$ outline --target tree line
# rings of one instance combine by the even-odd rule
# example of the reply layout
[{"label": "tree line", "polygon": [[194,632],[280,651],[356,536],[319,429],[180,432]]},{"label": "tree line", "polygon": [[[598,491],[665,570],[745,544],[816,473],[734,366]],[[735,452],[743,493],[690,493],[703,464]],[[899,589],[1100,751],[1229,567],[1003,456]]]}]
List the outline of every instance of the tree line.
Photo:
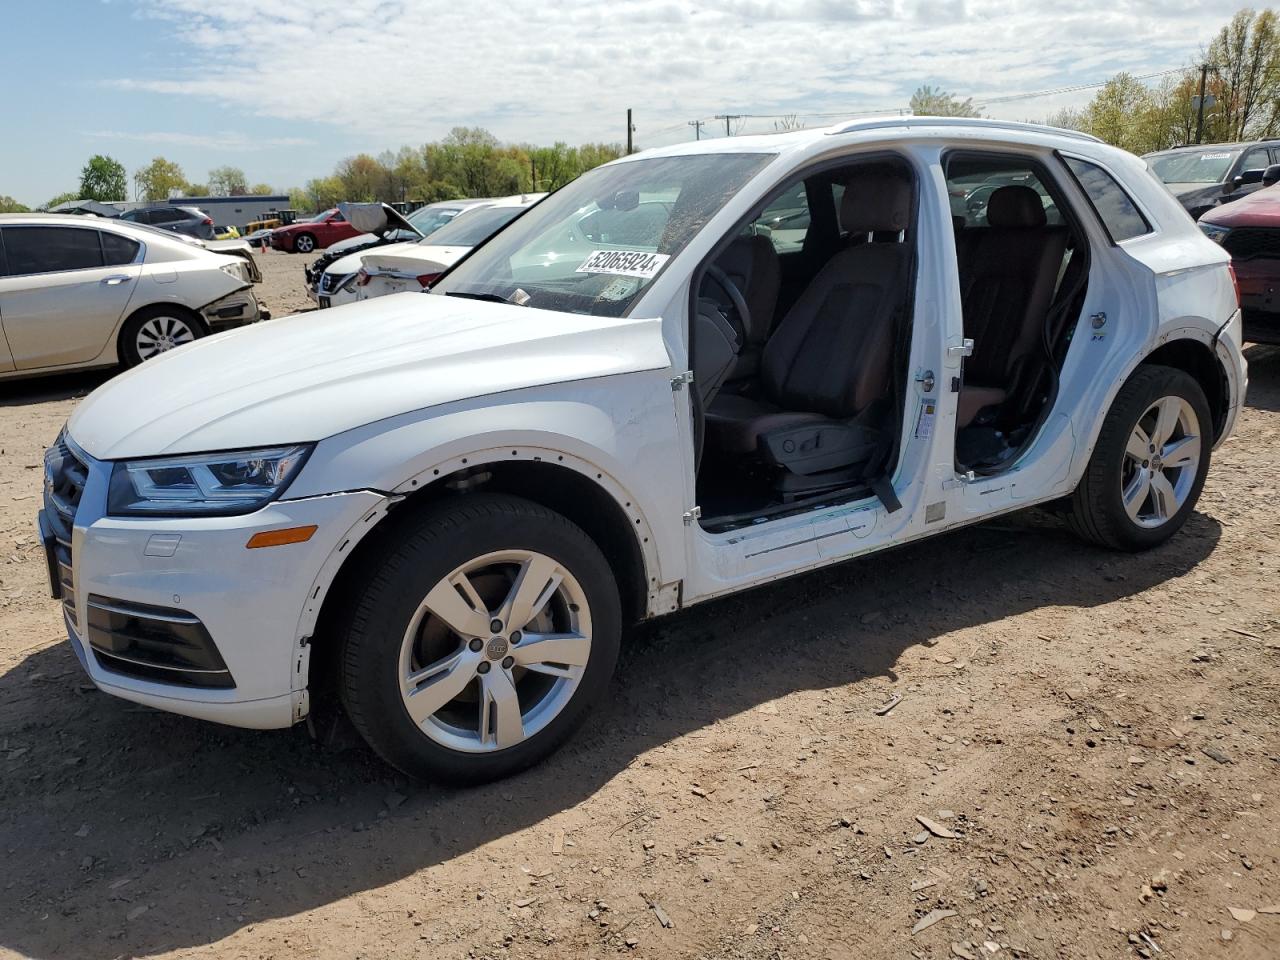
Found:
[{"label": "tree line", "polygon": [[1206,143],[1226,143],[1280,136],[1280,20],[1274,10],[1255,11],[1247,8],[1237,13],[1203,50],[1200,62],[1155,84],[1147,84],[1128,73],[1120,73],[1105,84],[1084,109],[1059,111],[1048,119],[1050,124],[1088,132],[1107,142],[1139,154],[1195,142],[1201,114],[1196,103],[1203,75],[1206,97],[1200,140]]},{"label": "tree line", "polygon": [[[166,201],[172,198],[209,196],[288,195],[293,208],[307,212],[325,209],[343,201],[412,201],[421,202],[555,190],[587,170],[623,155],[621,144],[599,143],[570,146],[560,141],[548,146],[504,144],[484,128],[458,127],[440,141],[383,152],[375,156],[363,153],[339,161],[331,175],[309,180],[303,185],[277,190],[265,183],[250,184],[243,169],[224,165],[210,170],[204,183],[191,183],[180,165],[159,155],[134,173],[132,181],[134,200]],[[49,199],[42,210],[78,198],[110,203],[128,200],[130,181],[123,163],[107,155],[93,155],[83,167],[78,188]],[[28,208],[0,194],[0,212],[25,212]]]}]

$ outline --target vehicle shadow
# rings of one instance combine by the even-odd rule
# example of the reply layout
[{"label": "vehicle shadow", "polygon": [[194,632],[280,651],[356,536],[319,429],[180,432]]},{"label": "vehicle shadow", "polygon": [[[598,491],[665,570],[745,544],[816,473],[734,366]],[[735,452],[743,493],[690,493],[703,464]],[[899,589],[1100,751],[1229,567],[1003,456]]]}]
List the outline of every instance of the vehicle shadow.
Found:
[{"label": "vehicle shadow", "polygon": [[33,406],[53,401],[82,398],[118,373],[118,368],[70,373],[0,382],[0,407],[14,407]]},{"label": "vehicle shadow", "polygon": [[[466,790],[406,783],[358,746],[320,745],[299,730],[268,733],[234,730],[152,712],[81,688],[85,681],[65,643],[40,649],[0,676],[0,743],[9,751],[0,806],[0,847],[6,854],[0,946],[34,958],[103,958],[188,949],[218,941],[249,925],[302,912],[409,877],[582,803],[651,749],[798,690],[827,689],[870,722],[904,651],[954,631],[991,624],[1046,605],[1092,608],[1129,596],[1193,569],[1213,551],[1222,531],[1217,521],[1198,512],[1169,544],[1139,557],[1102,551],[1080,544],[1053,517],[1029,512],[704,605],[638,630],[626,646],[611,700],[557,756],[522,775],[497,784]],[[582,845],[604,845],[622,823],[595,823]],[[423,880],[425,916],[430,914],[430,886]]]},{"label": "vehicle shadow", "polygon": [[1253,408],[1275,412],[1280,411],[1280,346],[1264,345],[1253,345],[1246,348],[1244,354],[1249,366],[1249,384],[1245,404]]}]

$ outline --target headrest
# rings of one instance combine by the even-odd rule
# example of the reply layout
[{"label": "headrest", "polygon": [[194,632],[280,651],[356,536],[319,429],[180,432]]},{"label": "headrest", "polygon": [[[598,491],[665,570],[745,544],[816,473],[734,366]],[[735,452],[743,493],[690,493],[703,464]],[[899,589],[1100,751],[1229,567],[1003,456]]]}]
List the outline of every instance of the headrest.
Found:
[{"label": "headrest", "polygon": [[888,174],[856,174],[845,187],[840,210],[840,222],[843,229],[850,234],[862,234],[874,232],[899,232],[905,230],[911,221],[912,186],[907,180]]},{"label": "headrest", "polygon": [[1045,210],[1039,194],[1031,188],[1023,185],[1011,185],[997,188],[989,198],[987,209],[987,223],[993,227],[1043,227],[1047,221]]}]

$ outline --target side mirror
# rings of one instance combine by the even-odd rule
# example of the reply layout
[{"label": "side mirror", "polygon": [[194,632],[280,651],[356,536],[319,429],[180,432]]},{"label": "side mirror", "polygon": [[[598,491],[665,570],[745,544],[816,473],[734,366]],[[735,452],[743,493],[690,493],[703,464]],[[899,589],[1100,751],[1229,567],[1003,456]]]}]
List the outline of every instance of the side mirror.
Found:
[{"label": "side mirror", "polygon": [[1222,193],[1225,195],[1229,195],[1237,190],[1241,184],[1242,181],[1240,176],[1236,176],[1233,180],[1223,183],[1222,188]]},{"label": "side mirror", "polygon": [[340,205],[340,210],[352,227],[361,233],[371,233],[381,237],[387,230],[389,225],[385,207],[380,203],[351,203]]},{"label": "side mirror", "polygon": [[1237,187],[1248,184],[1260,183],[1264,175],[1264,170],[1260,167],[1243,171],[1233,179]]},{"label": "side mirror", "polygon": [[1261,181],[1264,187],[1268,187],[1280,182],[1280,164],[1272,164],[1265,169]]}]

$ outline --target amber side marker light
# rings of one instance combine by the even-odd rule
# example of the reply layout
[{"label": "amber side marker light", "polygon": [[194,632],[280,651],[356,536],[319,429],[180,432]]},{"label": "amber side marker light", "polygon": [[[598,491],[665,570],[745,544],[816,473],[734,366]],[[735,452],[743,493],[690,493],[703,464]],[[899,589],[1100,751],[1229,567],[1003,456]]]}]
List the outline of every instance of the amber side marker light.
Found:
[{"label": "amber side marker light", "polygon": [[318,529],[317,524],[297,527],[258,532],[249,539],[246,545],[247,549],[253,549],[278,546],[305,542],[309,540]]}]

